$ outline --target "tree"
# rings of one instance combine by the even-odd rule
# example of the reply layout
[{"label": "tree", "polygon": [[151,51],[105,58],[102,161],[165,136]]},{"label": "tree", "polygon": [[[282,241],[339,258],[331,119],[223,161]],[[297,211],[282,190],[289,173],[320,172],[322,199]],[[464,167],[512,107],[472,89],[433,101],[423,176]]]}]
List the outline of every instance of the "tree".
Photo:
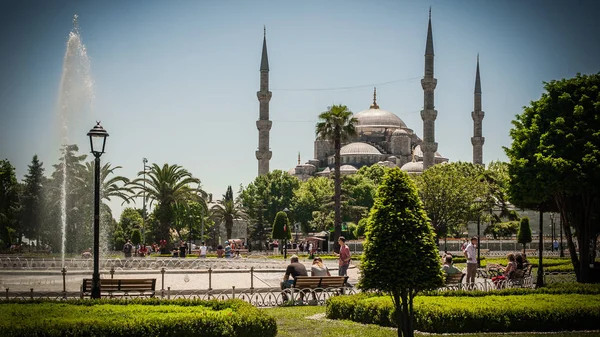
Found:
[{"label": "tree", "polygon": [[[136,246],[141,243],[141,233],[139,229],[138,228],[134,228],[131,234],[131,240],[133,245]],[[137,256],[137,253],[136,254]]]},{"label": "tree", "polygon": [[410,337],[414,336],[413,319],[413,301],[418,292],[437,288],[443,284],[443,277],[439,255],[435,242],[435,235],[420,200],[414,183],[409,176],[398,168],[393,168],[387,172],[378,190],[374,205],[369,215],[359,282],[359,287],[363,290],[373,290],[389,293],[394,303],[399,336]]},{"label": "tree", "polygon": [[284,251],[287,244],[287,241],[291,239],[291,231],[288,218],[286,213],[282,211],[277,213],[273,224],[272,235],[273,239],[283,240],[283,246]]},{"label": "tree", "polygon": [[0,163],[0,239],[5,247],[7,247],[14,243],[14,234],[19,226],[19,185],[17,181],[14,168],[8,160],[1,160]]},{"label": "tree", "polygon": [[526,244],[532,242],[532,232],[530,226],[529,219],[528,217],[524,217],[520,220],[520,224],[517,236],[517,242],[522,244],[523,246],[523,253],[525,253],[525,248]]},{"label": "tree", "polygon": [[322,205],[333,197],[334,191],[333,181],[331,179],[324,177],[310,177],[306,182],[301,182],[299,188],[295,190],[292,205],[295,221],[300,222],[305,233],[309,232],[308,224],[312,221],[314,212],[321,211],[322,209]]},{"label": "tree", "polygon": [[356,130],[355,126],[359,121],[353,117],[352,112],[344,105],[333,105],[326,111],[319,115],[319,121],[316,126],[317,139],[326,140],[333,142],[334,148],[334,206],[335,217],[334,220],[334,251],[339,253],[339,244],[337,239],[341,234],[341,225],[342,221],[341,208],[341,177],[340,173],[341,161],[341,157],[340,152],[342,143],[346,141],[351,137],[356,135]]},{"label": "tree", "polygon": [[[154,163],[150,166],[150,170],[145,172],[145,178],[139,178],[133,181],[134,188],[138,190],[137,196],[141,196],[144,192],[150,203],[157,202],[154,213],[157,219],[158,223],[155,234],[155,241],[165,240],[170,241],[170,230],[175,218],[172,206],[176,203],[191,200],[197,201],[203,198],[206,193],[201,190],[200,185],[200,180],[192,176],[190,172],[178,165],[170,165],[166,163],[161,167]],[[137,176],[144,176],[144,171],[140,171]]]},{"label": "tree", "polygon": [[492,235],[494,239],[503,238],[508,239],[512,237],[513,235],[518,233],[519,227],[519,221],[495,222],[491,221],[493,222],[485,228],[484,233],[486,235]]},{"label": "tree", "polygon": [[245,188],[240,189],[238,202],[252,224],[252,229],[250,236],[252,240],[264,241],[268,233],[264,228],[270,228],[275,218],[276,214],[286,208],[292,208],[292,201],[296,189],[298,189],[300,182],[297,178],[287,173],[280,170],[274,170],[265,175],[259,176]]},{"label": "tree", "polygon": [[23,234],[30,239],[37,239],[39,245],[39,236],[40,230],[43,226],[44,215],[43,212],[44,203],[43,186],[46,180],[43,174],[44,170],[43,165],[39,160],[37,155],[34,155],[31,163],[28,167],[28,172],[25,176],[24,181],[24,186],[22,200],[21,219]]},{"label": "tree", "polygon": [[370,166],[364,166],[360,168],[356,173],[365,177],[372,181],[375,186],[379,186],[382,181],[385,174],[390,168],[379,164],[374,164]]},{"label": "tree", "polygon": [[238,202],[233,198],[232,186],[228,186],[227,192],[223,195],[223,199],[218,201],[218,203],[211,208],[213,218],[217,224],[224,222],[227,236],[228,240],[232,238],[232,234],[234,219],[242,219],[246,216]]},{"label": "tree", "polygon": [[[590,266],[593,261],[593,251],[600,228],[600,119],[598,118],[600,109],[600,73],[591,75],[579,75],[570,79],[554,80],[544,84],[545,91],[540,99],[525,107],[523,113],[516,116],[510,134],[513,141],[510,148],[504,148],[510,160],[509,171],[511,182],[509,189],[510,200],[517,206],[525,208],[535,208],[541,211],[558,211],[561,215],[561,222],[566,236],[572,262],[579,282],[592,282],[593,278]],[[577,254],[571,227],[575,229],[578,242],[579,254]]]},{"label": "tree", "polygon": [[457,162],[441,165],[436,165],[428,169],[421,175],[416,177],[415,181],[418,188],[418,193],[433,227],[437,235],[437,240],[441,237],[446,237],[449,231],[456,231],[457,227],[468,222],[472,216],[471,212],[473,201],[480,195],[484,193],[485,186],[479,182],[475,175],[476,168],[474,164]]},{"label": "tree", "polygon": [[131,239],[133,229],[140,228],[141,227],[143,220],[140,214],[136,209],[132,208],[125,208],[122,212],[120,217],[119,226],[125,238]]}]

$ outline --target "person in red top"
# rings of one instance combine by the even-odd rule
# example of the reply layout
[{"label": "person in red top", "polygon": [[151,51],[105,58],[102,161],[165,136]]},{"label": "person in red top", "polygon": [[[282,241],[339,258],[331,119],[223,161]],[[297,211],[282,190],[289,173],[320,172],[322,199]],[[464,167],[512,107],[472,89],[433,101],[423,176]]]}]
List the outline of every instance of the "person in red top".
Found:
[{"label": "person in red top", "polygon": [[349,247],[345,245],[345,238],[341,235],[338,240],[338,241],[340,245],[340,250],[339,254],[338,254],[334,252],[334,255],[339,256],[339,264],[338,275],[341,276],[346,276],[347,274],[347,270],[350,264],[351,259],[351,255]]}]

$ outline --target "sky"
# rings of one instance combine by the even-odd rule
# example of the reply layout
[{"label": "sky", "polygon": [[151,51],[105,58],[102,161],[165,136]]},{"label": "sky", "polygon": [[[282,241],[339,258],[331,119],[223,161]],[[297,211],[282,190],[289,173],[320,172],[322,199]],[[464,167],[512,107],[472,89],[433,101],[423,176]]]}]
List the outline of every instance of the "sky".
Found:
[{"label": "sky", "polygon": [[[69,119],[69,143],[78,144],[82,154],[90,151],[86,134],[99,120],[110,135],[101,161],[122,167],[116,173],[133,179],[143,168],[142,157],[152,163],[181,165],[202,181],[203,188],[219,199],[229,184],[236,191],[254,180],[259,166],[256,161],[259,75],[264,25],[266,30],[270,71],[271,162],[270,169],[288,170],[296,165],[299,152],[303,163],[312,158],[317,116],[333,104],[346,104],[355,114],[370,107],[374,85],[380,108],[393,112],[421,137],[423,126],[419,113],[424,103],[420,80],[423,76],[428,14],[431,5],[437,86],[435,95],[437,151],[452,161],[472,161],[473,97],[477,53],[480,59],[483,110],[484,162],[507,159],[503,147],[510,146],[511,121],[532,101],[540,98],[544,81],[600,72],[600,21],[596,20],[600,7],[599,1],[473,1],[309,1],[151,1],[90,1],[2,0],[0,4],[0,156],[11,162],[21,180],[34,153],[40,157],[49,176],[60,155],[61,133],[58,101],[63,59],[74,14],[78,14],[79,30],[91,61],[94,95],[93,108]],[[110,203],[116,218],[124,207],[116,199]]]}]

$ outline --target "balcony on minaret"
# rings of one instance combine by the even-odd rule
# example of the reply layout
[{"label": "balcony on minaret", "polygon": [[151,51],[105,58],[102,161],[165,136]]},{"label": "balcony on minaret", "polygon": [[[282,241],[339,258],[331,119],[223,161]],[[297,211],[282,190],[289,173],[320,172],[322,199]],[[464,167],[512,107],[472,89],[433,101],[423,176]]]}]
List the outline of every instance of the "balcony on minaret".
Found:
[{"label": "balcony on minaret", "polygon": [[260,102],[269,102],[272,96],[272,92],[268,91],[262,91],[262,90],[257,92],[257,97]]},{"label": "balcony on minaret", "polygon": [[472,111],[472,119],[477,122],[481,122],[484,119],[485,113],[484,111]]},{"label": "balcony on minaret", "polygon": [[272,157],[272,151],[268,150],[267,151],[261,150],[257,150],[255,153],[257,160],[270,160]]},{"label": "balcony on minaret", "polygon": [[477,147],[482,146],[483,146],[485,141],[485,137],[472,137],[471,140],[472,145]]},{"label": "balcony on minaret", "polygon": [[268,131],[271,129],[272,125],[272,121],[268,120],[261,119],[256,121],[257,129],[260,131]]},{"label": "balcony on minaret", "polygon": [[429,77],[424,77],[426,78],[421,79],[421,83],[423,90],[427,91],[431,91],[435,89],[437,85],[437,79]]}]

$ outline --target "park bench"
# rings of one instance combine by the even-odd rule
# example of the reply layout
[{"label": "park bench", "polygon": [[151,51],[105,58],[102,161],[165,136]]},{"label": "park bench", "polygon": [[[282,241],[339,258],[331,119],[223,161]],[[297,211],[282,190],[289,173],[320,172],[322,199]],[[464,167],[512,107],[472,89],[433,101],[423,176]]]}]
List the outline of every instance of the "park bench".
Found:
[{"label": "park bench", "polygon": [[[101,279],[100,281],[101,295],[111,297],[134,296],[145,296],[154,297],[155,293],[156,279]],[[81,290],[81,298],[91,295],[92,279],[84,279]]]},{"label": "park bench", "polygon": [[349,276],[297,276],[294,280],[292,287],[299,289],[339,289],[345,287]]},{"label": "park bench", "polygon": [[461,272],[462,273],[446,274],[445,284],[448,285],[462,284],[462,282],[466,274]]},{"label": "park bench", "polygon": [[[310,293],[314,302],[317,302],[316,294],[323,292],[332,292],[337,295],[344,294],[344,288],[348,286],[347,281],[349,276],[297,276],[294,280],[292,287],[293,289],[297,289],[300,296],[301,301],[303,300],[306,293]],[[283,296],[285,301],[287,297],[286,292],[288,291],[284,291]],[[292,298],[294,297],[292,289]]]},{"label": "park bench", "polygon": [[508,281],[511,287],[524,287],[526,283],[525,281],[529,278],[531,277],[531,272],[533,265],[529,264],[524,267],[524,269],[518,269],[511,273],[511,274]]}]

